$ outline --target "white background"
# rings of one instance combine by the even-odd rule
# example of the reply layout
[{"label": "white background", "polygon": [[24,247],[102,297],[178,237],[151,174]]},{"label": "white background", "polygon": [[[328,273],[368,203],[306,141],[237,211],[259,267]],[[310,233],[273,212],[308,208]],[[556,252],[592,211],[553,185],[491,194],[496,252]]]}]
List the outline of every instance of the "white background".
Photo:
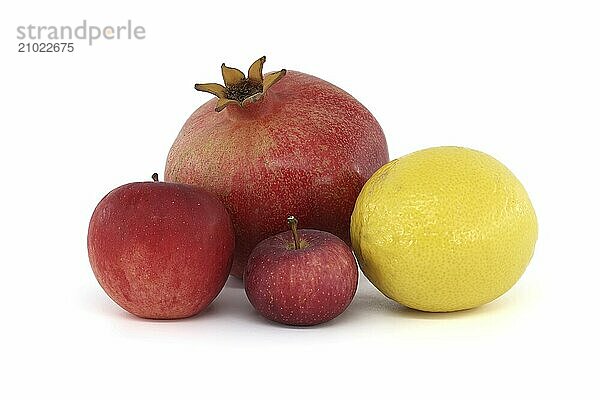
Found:
[{"label": "white background", "polygon": [[[600,282],[597,137],[600,133],[600,12],[597,1],[490,1],[345,2],[335,5],[325,1],[266,2],[198,1],[189,4],[110,1],[93,3],[49,1],[2,3],[1,21],[0,118],[2,193],[0,303],[2,308],[0,397],[4,399],[239,398],[526,398],[598,398],[598,287]],[[434,145],[459,145],[486,151],[510,167],[527,188],[539,216],[540,232],[534,259],[518,284],[499,300],[475,310],[446,314],[412,312],[384,298],[363,278],[355,300],[345,314],[328,324],[310,329],[289,328],[266,322],[253,312],[238,281],[230,281],[213,305],[199,317],[175,322],[152,322],[131,317],[111,302],[96,282],[88,264],[86,246],[87,225],[94,206],[108,190],[123,183],[148,179],[155,170],[161,174],[169,147],[189,114],[211,96],[194,91],[194,82],[220,81],[220,62],[245,70],[254,59],[267,55],[266,70],[288,68],[316,75],[349,91],[372,111],[386,132],[391,158]],[[120,25],[130,19],[147,30],[145,41],[97,41],[92,47],[79,41],[71,54],[17,54],[17,25],[79,25],[84,18],[94,25]]]}]

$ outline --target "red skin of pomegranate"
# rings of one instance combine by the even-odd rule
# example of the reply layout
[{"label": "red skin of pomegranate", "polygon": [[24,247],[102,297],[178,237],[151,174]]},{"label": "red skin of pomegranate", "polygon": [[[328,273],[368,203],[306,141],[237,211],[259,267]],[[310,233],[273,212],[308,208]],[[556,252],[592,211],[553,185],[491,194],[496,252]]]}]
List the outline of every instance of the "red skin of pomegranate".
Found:
[{"label": "red skin of pomegranate", "polygon": [[261,100],[244,108],[232,104],[219,113],[215,111],[216,99],[209,101],[196,110],[186,122],[169,152],[165,172],[165,181],[193,184],[214,193],[223,203],[231,215],[236,233],[236,246],[232,274],[241,278],[251,250],[263,239],[286,230],[285,219],[288,215],[295,215],[307,227],[331,232],[350,244],[349,230],[350,218],[357,197],[366,180],[389,159],[385,138],[380,126],[370,112],[348,93],[323,80],[300,72],[288,71],[284,77],[270,88]]},{"label": "red skin of pomegranate", "polygon": [[355,294],[358,282],[358,268],[351,249],[340,239],[331,233],[315,230],[298,230],[299,238],[309,246],[295,250],[291,232],[284,232],[264,240],[251,253],[244,276],[244,282],[247,296],[254,308],[263,316],[273,321],[289,325],[306,326],[319,324],[330,320],[341,314],[349,305]]},{"label": "red skin of pomegranate", "polygon": [[194,186],[156,182],[139,182],[124,185],[113,190],[100,201],[91,218],[88,234],[88,253],[93,272],[101,286],[112,299],[125,310],[141,318],[164,319],[184,318],[197,314],[208,306],[223,288],[230,271],[234,245],[234,233],[230,218],[222,204],[212,195]]}]

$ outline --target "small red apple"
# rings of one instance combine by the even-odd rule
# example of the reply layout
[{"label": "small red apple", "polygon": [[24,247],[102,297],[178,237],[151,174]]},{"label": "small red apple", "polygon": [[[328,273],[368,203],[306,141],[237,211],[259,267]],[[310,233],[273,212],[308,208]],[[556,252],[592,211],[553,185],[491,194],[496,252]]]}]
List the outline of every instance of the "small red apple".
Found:
[{"label": "small red apple", "polygon": [[273,321],[289,325],[305,326],[319,324],[330,320],[341,314],[349,305],[356,291],[358,282],[358,268],[351,249],[340,238],[330,233],[313,229],[297,230],[297,219],[289,216],[288,221],[291,231],[284,232],[263,240],[251,253],[244,275],[245,288],[248,299],[257,311],[265,317]]},{"label": "small red apple", "polygon": [[100,201],[91,218],[88,234],[88,249],[91,266],[100,285],[115,302],[127,311],[139,317],[157,319],[174,319],[192,316],[206,308],[221,291],[230,272],[234,245],[234,232],[230,218],[225,208],[215,197],[199,188],[188,185],[158,182],[158,174],[153,174],[153,182],[139,182],[123,185],[110,192]]}]

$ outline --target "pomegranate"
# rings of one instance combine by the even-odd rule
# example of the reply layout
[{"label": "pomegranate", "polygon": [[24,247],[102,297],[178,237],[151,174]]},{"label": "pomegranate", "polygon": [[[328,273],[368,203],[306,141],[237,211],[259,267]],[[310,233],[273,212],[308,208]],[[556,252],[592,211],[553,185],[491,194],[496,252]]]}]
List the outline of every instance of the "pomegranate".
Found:
[{"label": "pomegranate", "polygon": [[197,185],[215,194],[223,203],[231,215],[236,235],[236,242],[232,274],[241,278],[251,251],[261,240],[286,230],[285,218],[289,215],[296,215],[307,228],[331,232],[350,244],[349,231],[350,217],[357,197],[364,183],[375,171],[389,160],[386,141],[380,125],[369,111],[348,93],[328,82],[301,72],[281,70],[263,75],[264,56],[251,65],[247,77],[240,70],[221,65],[225,86],[214,83],[195,85],[197,90],[211,93],[217,97],[200,106],[185,123],[169,152],[165,170],[165,181]]}]

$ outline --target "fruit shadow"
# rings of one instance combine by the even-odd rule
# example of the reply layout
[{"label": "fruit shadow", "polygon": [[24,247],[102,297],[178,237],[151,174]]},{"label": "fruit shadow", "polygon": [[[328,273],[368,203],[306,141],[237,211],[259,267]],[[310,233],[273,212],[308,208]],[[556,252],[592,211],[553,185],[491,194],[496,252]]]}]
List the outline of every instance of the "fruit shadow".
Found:
[{"label": "fruit shadow", "polygon": [[244,284],[242,279],[237,278],[230,276],[226,283],[225,287],[227,288],[244,290]]},{"label": "fruit shadow", "polygon": [[164,324],[175,323],[179,324],[192,322],[198,319],[210,319],[215,317],[219,315],[218,309],[213,302],[208,307],[201,312],[195,315],[188,317],[169,319],[161,319],[145,318],[139,317],[129,313],[124,310],[121,310],[122,318],[128,320],[141,322],[153,324]]},{"label": "fruit shadow", "polygon": [[154,324],[189,323],[202,319],[207,320],[217,319],[228,313],[230,317],[241,319],[259,325],[266,325],[277,329],[290,330],[304,330],[330,328],[356,323],[357,321],[369,319],[376,315],[388,318],[404,318],[418,320],[444,320],[460,318],[467,318],[511,306],[511,302],[498,299],[488,304],[472,309],[450,312],[428,312],[412,309],[399,304],[383,295],[366,280],[361,279],[359,290],[347,310],[339,316],[322,324],[311,326],[298,326],[286,325],[274,322],[263,317],[251,307],[245,295],[243,281],[230,276],[223,291],[203,312],[191,317],[167,320],[141,318],[127,312],[106,298],[99,294],[86,291],[83,301],[91,311],[106,317]]},{"label": "fruit shadow", "polygon": [[[328,324],[333,321],[330,321],[324,324],[313,326],[298,326],[286,325],[275,322],[261,316],[257,311],[253,309],[246,297],[244,290],[244,285],[243,280],[232,277],[230,277],[227,282],[224,290],[231,290],[241,297],[236,304],[228,304],[223,306],[233,310],[243,318],[250,322],[260,325],[266,325],[274,328],[283,329],[295,329],[299,330],[306,329],[314,329]],[[239,306],[242,301],[246,301],[245,307]]]},{"label": "fruit shadow", "polygon": [[485,305],[474,308],[447,312],[433,312],[417,310],[404,306],[400,306],[399,314],[405,318],[425,320],[443,320],[465,318],[488,313],[490,312],[490,305]]},{"label": "fruit shadow", "polygon": [[365,279],[360,282],[361,287],[349,308],[346,312],[351,318],[356,319],[366,315],[372,315],[376,313],[393,318],[397,317],[402,318],[425,320],[444,320],[470,317],[481,314],[488,313],[497,308],[503,308],[504,302],[497,300],[482,306],[470,309],[447,312],[432,312],[413,309],[398,303],[388,298],[372,286],[372,284]]},{"label": "fruit shadow", "polygon": [[135,321],[139,321],[152,324],[163,324],[176,323],[180,324],[194,321],[198,319],[210,319],[218,315],[217,306],[216,308],[214,303],[211,303],[208,307],[199,313],[195,315],[189,317],[166,319],[159,319],[147,318],[139,317],[129,313],[124,310],[121,310],[122,316],[125,319]]},{"label": "fruit shadow", "polygon": [[101,294],[90,292],[86,292],[83,296],[82,300],[90,311],[108,318],[117,318],[122,320],[161,324],[175,323],[180,323],[188,321],[193,321],[199,318],[212,318],[218,315],[218,307],[215,307],[213,303],[200,313],[190,317],[174,319],[156,319],[139,317],[128,312],[106,297]]},{"label": "fruit shadow", "polygon": [[[312,326],[298,326],[281,324],[267,319],[263,317],[251,307],[249,303],[242,306],[238,300],[233,305],[228,300],[227,304],[218,304],[217,308],[227,308],[234,311],[239,316],[253,323],[270,326],[274,328],[286,330],[306,330],[328,328],[355,323],[361,319],[371,318],[375,315],[381,315],[388,318],[404,318],[416,320],[445,320],[471,317],[477,315],[490,312],[494,309],[503,307],[503,301],[497,301],[475,308],[450,312],[430,312],[413,309],[400,304],[388,298],[382,294],[369,282],[365,279],[361,279],[359,290],[347,310],[339,316],[327,322]],[[239,279],[231,278],[227,281],[226,289],[236,292],[240,289],[243,300],[247,300],[243,292],[244,288],[243,281]]]}]

